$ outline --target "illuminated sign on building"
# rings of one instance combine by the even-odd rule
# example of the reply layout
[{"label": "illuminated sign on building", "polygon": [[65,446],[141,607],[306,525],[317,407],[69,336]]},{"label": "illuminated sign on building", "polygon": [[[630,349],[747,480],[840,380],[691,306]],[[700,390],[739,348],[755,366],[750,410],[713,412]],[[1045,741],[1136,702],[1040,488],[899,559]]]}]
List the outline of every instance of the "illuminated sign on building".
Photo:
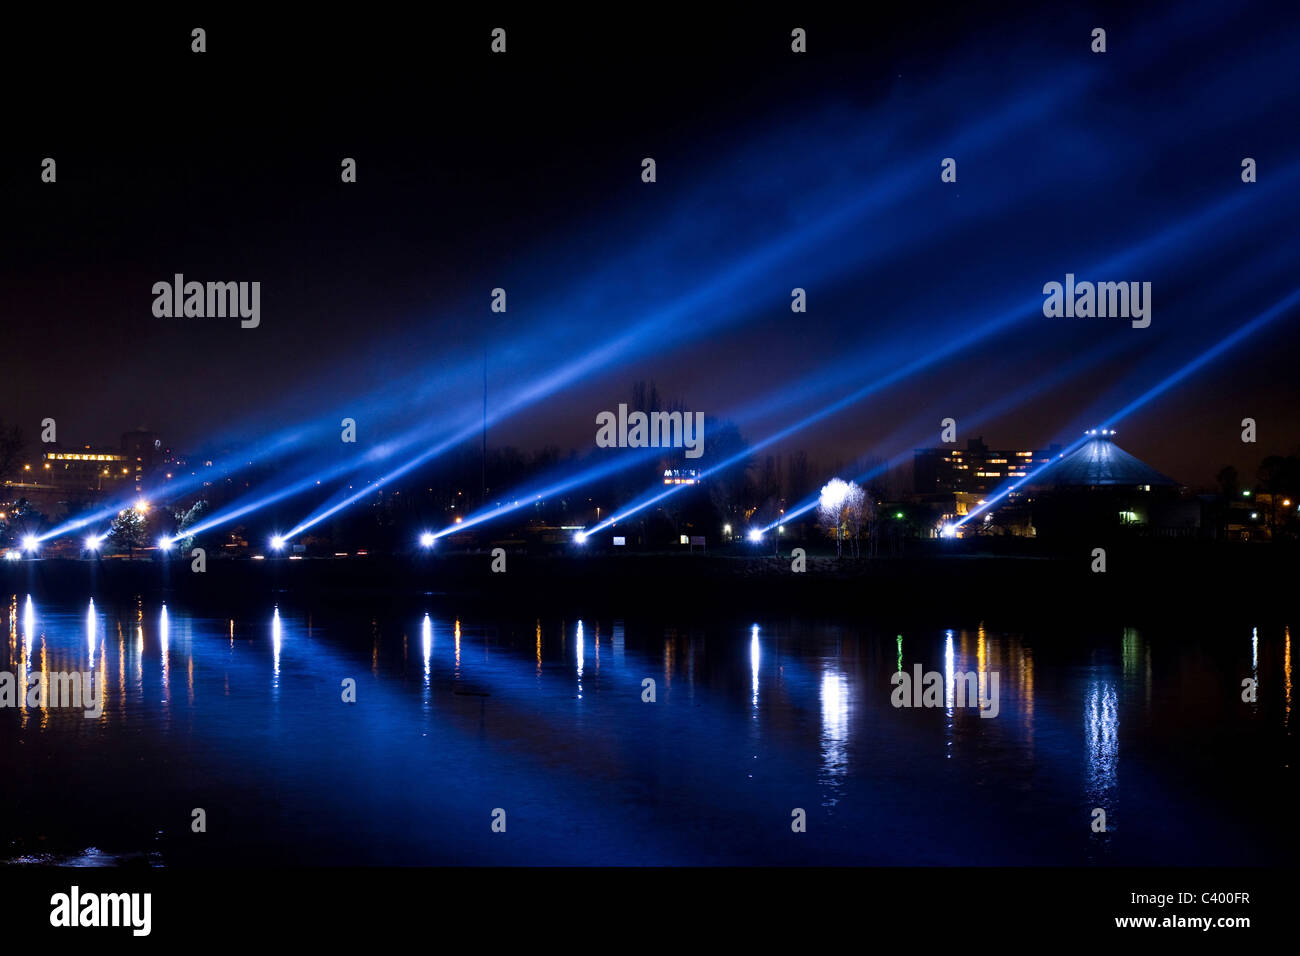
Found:
[{"label": "illuminated sign on building", "polygon": [[678,469],[665,469],[663,473],[663,483],[666,485],[689,485],[699,483],[700,479],[698,469],[676,468]]}]

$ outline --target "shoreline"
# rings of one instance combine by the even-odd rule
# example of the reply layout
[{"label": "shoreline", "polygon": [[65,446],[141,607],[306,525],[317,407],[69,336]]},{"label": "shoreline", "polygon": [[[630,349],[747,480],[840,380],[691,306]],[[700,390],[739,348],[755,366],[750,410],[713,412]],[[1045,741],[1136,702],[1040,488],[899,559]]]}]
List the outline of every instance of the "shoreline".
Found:
[{"label": "shoreline", "polygon": [[1107,547],[1105,573],[1092,572],[1092,548],[1082,547],[1065,554],[1033,553],[998,554],[972,548],[889,557],[855,558],[809,554],[805,572],[792,572],[789,555],[645,553],[508,554],[505,572],[494,572],[489,551],[397,556],[211,561],[204,573],[194,573],[183,559],[98,560],[42,558],[0,565],[0,586],[9,594],[34,593],[57,599],[152,597],[181,600],[197,608],[239,606],[252,601],[299,599],[323,603],[386,599],[398,603],[425,596],[462,605],[593,614],[679,613],[709,616],[763,613],[884,618],[929,615],[964,620],[1049,614],[1055,617],[1169,621],[1241,616],[1244,607],[1264,618],[1283,619],[1294,609],[1293,588],[1300,565],[1300,549],[1143,540]]}]

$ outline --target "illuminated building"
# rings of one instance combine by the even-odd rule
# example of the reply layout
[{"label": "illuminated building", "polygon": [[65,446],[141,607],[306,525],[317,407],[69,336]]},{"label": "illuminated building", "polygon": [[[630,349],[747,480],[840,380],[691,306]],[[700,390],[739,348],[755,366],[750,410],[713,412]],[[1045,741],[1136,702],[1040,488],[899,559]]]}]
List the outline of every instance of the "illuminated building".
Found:
[{"label": "illuminated building", "polygon": [[122,451],[127,460],[127,466],[135,481],[139,481],[151,474],[156,465],[161,464],[165,455],[161,442],[156,433],[143,429],[136,429],[122,434]]},{"label": "illuminated building", "polygon": [[1112,430],[1100,429],[1088,432],[1090,437],[1079,448],[1043,469],[1026,487],[1037,532],[1055,537],[1077,533],[1092,533],[1101,529],[1129,529],[1140,534],[1195,534],[1201,525],[1199,501],[1179,501],[1179,484],[1115,445]]},{"label": "illuminated building", "polygon": [[990,450],[981,437],[968,440],[966,449],[946,448],[917,449],[914,455],[914,487],[917,495],[964,493],[982,495],[998,488],[1009,480],[1025,477],[1029,470],[1046,464],[1060,453],[1061,446],[1053,445],[1043,450],[1018,449],[1006,450]]},{"label": "illuminated building", "polygon": [[1146,492],[1161,488],[1178,488],[1178,483],[1157,471],[1116,445],[1113,440],[1113,432],[1103,429],[1073,452],[1063,458],[1042,473],[1041,479],[1032,483],[1058,489],[1071,488],[1110,488]]},{"label": "illuminated building", "polygon": [[663,471],[663,485],[691,485],[699,483],[700,479],[699,469],[681,468],[670,468]]},{"label": "illuminated building", "polygon": [[56,516],[101,500],[141,492],[145,483],[156,472],[163,473],[168,453],[154,433],[140,430],[124,433],[120,447],[72,446],[55,444],[45,445],[40,460],[26,462],[13,478],[4,482],[4,501],[24,498],[45,515]]},{"label": "illuminated building", "polygon": [[108,491],[134,484],[134,479],[127,457],[121,450],[97,449],[87,445],[78,450],[62,450],[46,452],[44,456],[41,479],[56,489],[75,492],[86,491]]},{"label": "illuminated building", "polygon": [[[914,517],[925,530],[924,534],[929,537],[964,537],[974,529],[956,526],[957,522],[982,504],[982,498],[974,493],[954,491],[914,495],[909,500],[909,504],[914,507]],[[884,527],[886,532],[891,531],[895,526],[886,521]],[[948,534],[943,533],[945,528],[953,530]],[[887,511],[890,516],[900,513]]]}]

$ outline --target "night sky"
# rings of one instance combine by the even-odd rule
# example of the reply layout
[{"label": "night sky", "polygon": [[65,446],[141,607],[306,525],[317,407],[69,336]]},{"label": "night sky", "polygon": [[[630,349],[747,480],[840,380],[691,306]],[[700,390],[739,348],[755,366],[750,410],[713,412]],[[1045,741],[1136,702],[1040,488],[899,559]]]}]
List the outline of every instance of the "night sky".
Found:
[{"label": "night sky", "polygon": [[[483,347],[487,347],[491,443],[592,451],[596,413],[628,400],[633,382],[653,379],[663,397],[736,424],[753,443],[904,367],[915,369],[771,446],[773,453],[803,449],[825,466],[937,444],[940,418],[955,417],[960,440],[981,435],[993,446],[1039,447],[1109,422],[1123,447],[1182,483],[1207,486],[1224,463],[1250,474],[1262,456],[1298,448],[1296,308],[1117,423],[1109,416],[1300,286],[1300,19],[1292,6],[1187,2],[1129,11],[1079,3],[995,16],[972,7],[884,19],[646,11],[555,19],[498,14],[421,23],[318,12],[289,23],[201,15],[132,24],[63,16],[12,24],[5,38],[6,122],[0,169],[4,216],[0,281],[5,347],[0,416],[38,442],[41,418],[55,417],[64,443],[114,444],[125,428],[150,427],[181,451],[245,447],[301,427],[299,453],[337,456],[339,418],[353,416],[368,447],[415,428],[432,442],[481,415]],[[1044,318],[1042,286],[1070,272],[1082,279],[1152,282],[1152,326],[1136,330],[1123,318]],[[261,281],[261,327],[246,331],[232,318],[155,318],[151,285],[179,273],[198,281]],[[1239,422],[1259,421],[1259,445],[1242,445]],[[808,313],[790,313],[791,288],[807,289]],[[208,53],[190,53],[192,27],[207,29]],[[808,30],[808,54],[789,51],[794,26]],[[507,54],[489,52],[494,26],[508,30]],[[342,158],[357,159],[358,183],[339,182]],[[39,181],[43,157],[57,159],[57,184]],[[492,288],[507,289],[508,312],[489,311]],[[1258,161],[1258,183],[1241,182],[1242,157]],[[1107,29],[1107,53],[1090,52],[1092,28]],[[958,182],[939,181],[943,158],[957,159]],[[657,160],[657,183],[641,182],[642,158]],[[1001,317],[996,329],[951,346]]]}]

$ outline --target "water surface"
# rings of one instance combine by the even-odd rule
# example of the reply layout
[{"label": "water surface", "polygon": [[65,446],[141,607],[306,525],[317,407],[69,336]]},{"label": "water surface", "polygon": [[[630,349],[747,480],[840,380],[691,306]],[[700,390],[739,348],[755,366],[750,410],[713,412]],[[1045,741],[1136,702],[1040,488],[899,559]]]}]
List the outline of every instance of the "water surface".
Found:
[{"label": "water surface", "polygon": [[[326,608],[272,602],[220,618],[153,601],[68,605],[18,593],[6,602],[0,669],[16,674],[94,669],[102,684],[102,715],[91,720],[68,708],[22,706],[0,710],[0,754],[5,774],[0,859],[21,862],[189,864],[1275,864],[1289,861],[1294,848],[1294,778],[1291,770],[1292,654],[1290,629],[1251,623],[1205,633],[1044,622],[1016,631],[987,629],[976,621],[917,627],[792,618],[751,620],[534,619],[523,608],[461,618],[449,597]],[[890,676],[920,663],[924,671],[998,673],[999,714],[987,720],[946,693],[938,708],[895,708]],[[1241,701],[1241,681],[1258,680],[1257,701]],[[206,811],[207,833],[191,832],[193,809]],[[1107,832],[1092,832],[1093,808],[1106,810]],[[356,681],[356,704],[342,702],[343,680]],[[806,812],[806,833],[791,832],[795,809]],[[496,809],[505,810],[506,832],[490,828]],[[656,701],[642,701],[646,678],[655,681]]]}]

